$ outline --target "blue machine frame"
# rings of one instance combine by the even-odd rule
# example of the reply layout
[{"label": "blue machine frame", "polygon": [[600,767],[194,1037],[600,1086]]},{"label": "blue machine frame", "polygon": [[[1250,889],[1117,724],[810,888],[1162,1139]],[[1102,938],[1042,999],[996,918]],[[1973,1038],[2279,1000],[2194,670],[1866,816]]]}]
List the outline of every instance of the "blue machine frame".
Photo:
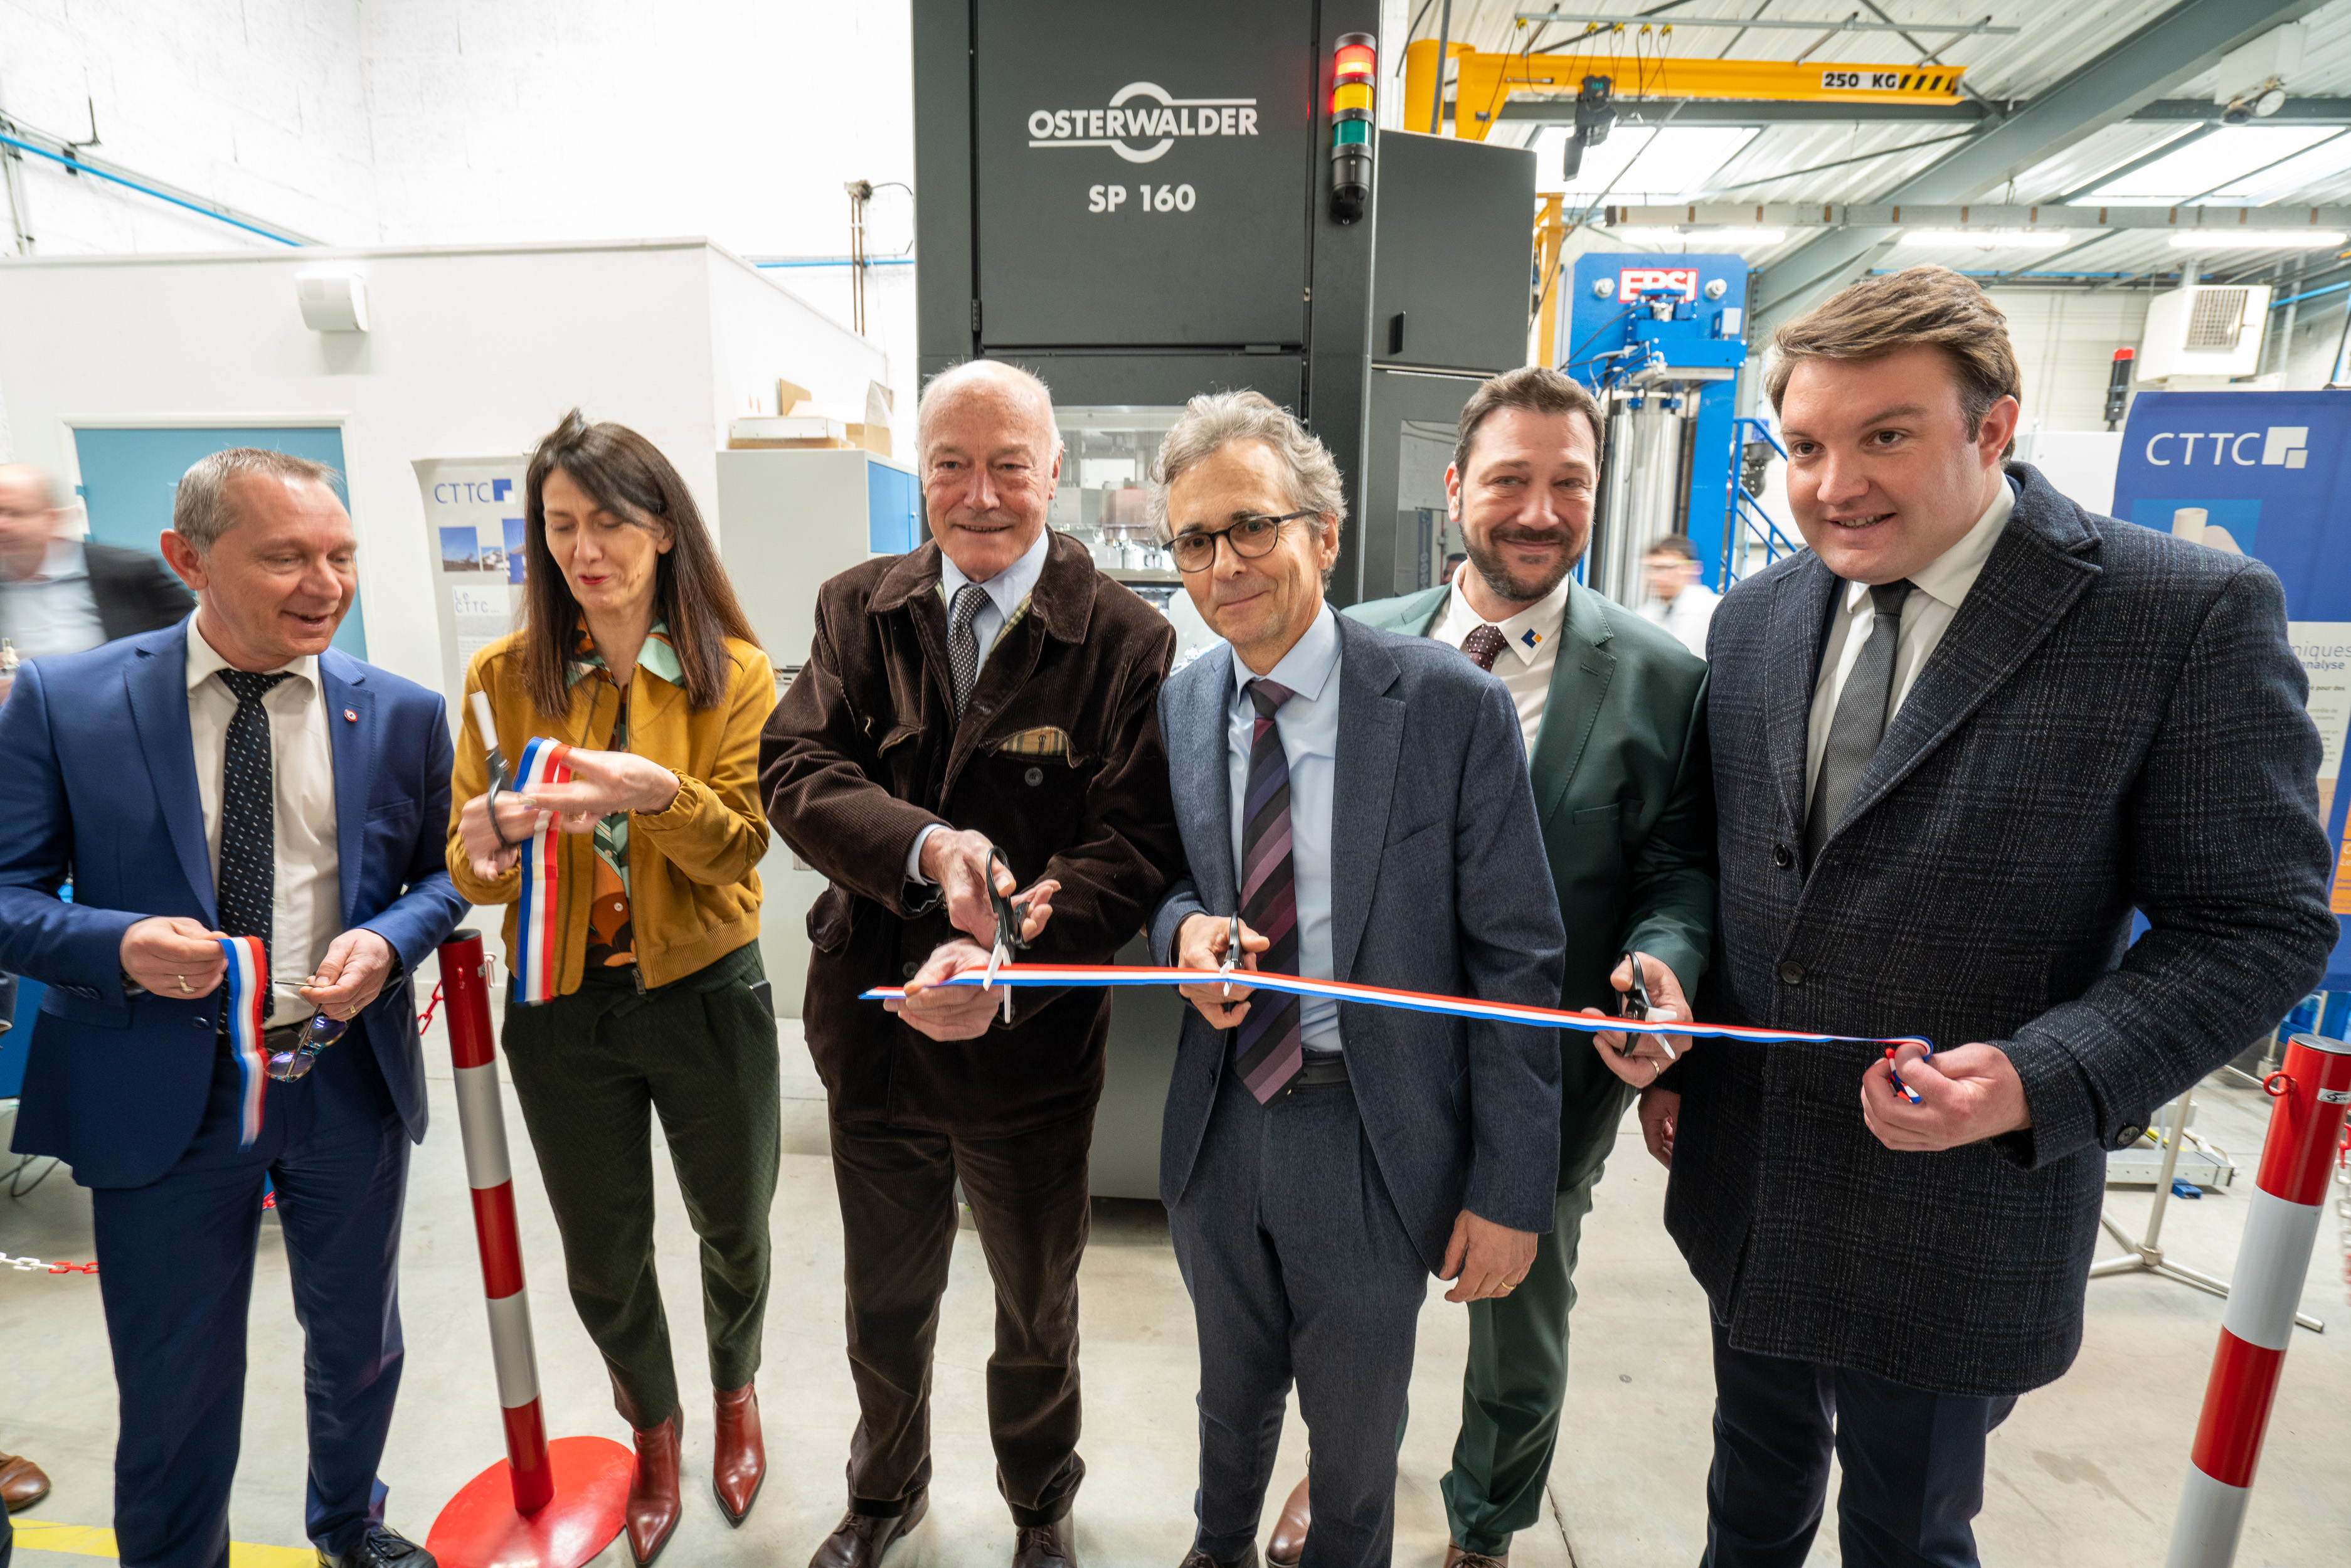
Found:
[{"label": "blue machine frame", "polygon": [[1738,376],[1745,364],[1748,262],[1739,255],[1593,253],[1577,256],[1562,300],[1564,358],[1559,366],[1603,398],[1614,390],[1695,401],[1695,427],[1689,435],[1687,507],[1681,521],[1710,588],[1723,588],[1729,545],[1736,531],[1740,431],[1736,418]]}]

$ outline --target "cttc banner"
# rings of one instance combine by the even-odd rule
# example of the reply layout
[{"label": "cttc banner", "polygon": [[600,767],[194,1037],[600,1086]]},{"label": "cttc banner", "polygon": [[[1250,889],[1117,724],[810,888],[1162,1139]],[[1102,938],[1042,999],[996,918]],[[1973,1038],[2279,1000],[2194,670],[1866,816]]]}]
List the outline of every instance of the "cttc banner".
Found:
[{"label": "cttc banner", "polygon": [[[2345,820],[2351,791],[2339,789],[2351,716],[2351,474],[2345,462],[2351,446],[2351,392],[2143,392],[2131,405],[2116,478],[2113,510],[2117,517],[2264,562],[2284,586],[2291,641],[2310,681],[2308,709],[2324,743],[2318,779],[2319,803],[2336,860],[2331,900],[2336,915],[2351,915],[2351,867],[2345,856]],[[2339,941],[2321,989],[2351,989],[2351,939]]]},{"label": "cttc banner", "polygon": [[423,503],[425,538],[431,556],[445,695],[452,714],[459,712],[465,668],[477,650],[512,631],[525,580],[524,486],[528,457],[421,458],[413,463]]}]

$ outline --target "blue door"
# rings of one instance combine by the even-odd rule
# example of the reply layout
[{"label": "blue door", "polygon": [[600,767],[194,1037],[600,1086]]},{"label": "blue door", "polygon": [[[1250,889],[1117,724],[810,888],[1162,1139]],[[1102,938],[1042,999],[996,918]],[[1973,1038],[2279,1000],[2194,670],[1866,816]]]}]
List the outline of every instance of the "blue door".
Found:
[{"label": "blue door", "polygon": [[[251,427],[82,428],[73,432],[81,478],[79,491],[88,512],[90,538],[97,542],[136,549],[159,556],[158,536],[171,526],[172,498],[180,477],[200,458],[231,447],[248,446],[277,451],[323,464],[342,475],[345,458],[339,427]],[[356,659],[367,656],[362,607],[356,600],[335,636],[333,644]],[[347,486],[339,483],[336,490],[348,506]]]}]

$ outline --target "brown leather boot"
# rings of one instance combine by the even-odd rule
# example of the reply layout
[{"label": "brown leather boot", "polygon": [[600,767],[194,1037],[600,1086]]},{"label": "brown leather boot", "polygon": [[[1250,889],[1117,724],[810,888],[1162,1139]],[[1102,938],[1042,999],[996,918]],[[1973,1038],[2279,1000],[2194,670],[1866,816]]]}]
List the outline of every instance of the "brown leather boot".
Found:
[{"label": "brown leather boot", "polygon": [[1289,1497],[1266,1547],[1265,1561],[1274,1568],[1298,1568],[1311,1522],[1310,1478],[1302,1478]]},{"label": "brown leather boot", "polygon": [[731,1525],[738,1528],[752,1506],[764,1480],[765,1458],[758,1404],[754,1384],[747,1383],[737,1391],[714,1390],[716,1449],[713,1465],[714,1491]]},{"label": "brown leather boot", "polygon": [[1470,1552],[1449,1541],[1443,1568],[1508,1568],[1509,1553],[1491,1554]]},{"label": "brown leather boot", "polygon": [[681,1412],[675,1411],[655,1428],[634,1430],[636,1462],[625,1505],[625,1528],[633,1557],[640,1568],[651,1564],[665,1547],[681,1516],[680,1479]]}]

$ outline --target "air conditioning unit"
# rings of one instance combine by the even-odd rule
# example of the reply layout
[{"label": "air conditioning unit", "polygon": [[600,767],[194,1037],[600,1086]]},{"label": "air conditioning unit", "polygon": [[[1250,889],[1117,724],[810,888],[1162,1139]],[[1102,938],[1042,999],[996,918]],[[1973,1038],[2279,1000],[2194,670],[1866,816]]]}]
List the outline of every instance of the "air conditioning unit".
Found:
[{"label": "air conditioning unit", "polygon": [[2159,382],[2174,376],[2250,376],[2257,371],[2272,291],[2267,286],[2190,286],[2153,297],[2149,304],[2143,343],[2136,361],[2139,382]]}]

